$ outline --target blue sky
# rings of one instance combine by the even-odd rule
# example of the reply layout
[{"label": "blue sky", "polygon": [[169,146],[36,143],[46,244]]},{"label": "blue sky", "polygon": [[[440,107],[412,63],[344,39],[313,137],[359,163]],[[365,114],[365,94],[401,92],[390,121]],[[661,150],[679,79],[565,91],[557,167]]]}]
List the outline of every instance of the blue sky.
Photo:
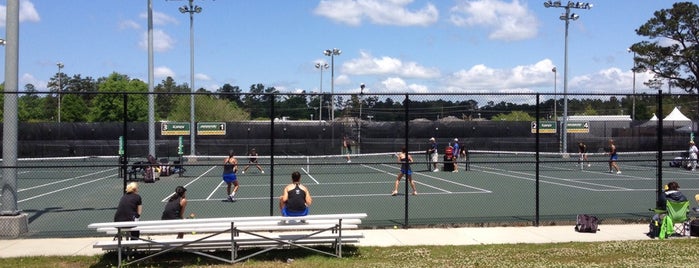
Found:
[{"label": "blue sky", "polygon": [[[358,92],[360,83],[365,83],[368,93],[409,93],[531,92],[554,93],[553,66],[557,67],[557,91],[563,90],[564,41],[565,23],[558,18],[565,10],[561,8],[545,8],[542,0],[441,0],[437,1],[403,0],[195,0],[194,4],[202,7],[202,12],[194,15],[195,87],[214,90],[227,83],[239,86],[246,93],[252,84],[261,83],[268,87],[273,86],[282,92],[319,92],[321,71],[313,66],[318,62],[330,62],[332,58],[322,55],[325,49],[339,48],[343,54],[334,57],[335,93]],[[110,1],[104,0],[20,0],[20,52],[19,79],[21,90],[28,82],[45,92],[47,81],[58,72],[56,62],[64,63],[63,72],[70,76],[77,74],[99,78],[116,71],[147,82],[148,75],[147,42],[147,0]],[[570,21],[568,92],[632,93],[632,54],[626,50],[631,44],[644,40],[633,31],[651,18],[654,11],[671,8],[673,1],[657,0],[597,0],[591,10],[573,9],[581,17],[576,21]],[[153,0],[155,84],[171,75],[178,83],[190,83],[189,15],[180,13],[178,9],[189,1]],[[641,83],[652,77],[647,74],[636,74],[636,92],[653,92]],[[323,92],[331,89],[330,69],[323,71]],[[0,1],[0,25],[5,36],[5,1]]]}]

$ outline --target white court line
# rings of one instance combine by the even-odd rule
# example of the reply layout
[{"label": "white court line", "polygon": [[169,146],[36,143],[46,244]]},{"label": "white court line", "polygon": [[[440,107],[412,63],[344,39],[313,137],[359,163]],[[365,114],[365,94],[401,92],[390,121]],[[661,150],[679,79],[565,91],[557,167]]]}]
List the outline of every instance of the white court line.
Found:
[{"label": "white court line", "polygon": [[[431,173],[413,172],[416,174],[426,177],[445,182],[454,184],[468,188],[474,189],[488,193],[492,193],[492,191],[487,190],[480,188],[460,183],[434,176],[430,175],[427,175]],[[397,167],[385,164],[382,164],[390,168],[396,169],[400,169]]]},{"label": "white court line", "polygon": [[315,182],[317,183],[315,184],[320,184],[306,169],[302,168],[301,170],[303,170],[305,174]]},{"label": "white court line", "polygon": [[[588,185],[604,187],[611,188],[616,188],[622,190],[633,190],[628,188],[622,187],[614,186],[603,184],[594,183],[585,181],[581,181],[574,179],[567,179],[549,176],[541,176],[541,177],[550,179],[557,180],[574,183],[584,184]],[[511,172],[516,174],[533,176],[534,174],[522,172],[510,171]],[[588,172],[591,173],[597,173],[595,172]],[[499,169],[494,169],[497,170],[501,170]]]},{"label": "white court line", "polygon": [[[379,196],[383,197],[390,196],[390,194],[352,194],[350,195],[313,195],[313,199],[320,198],[336,198],[359,197],[372,197]],[[421,192],[416,196],[411,196],[411,198],[420,198],[420,196],[431,195],[442,195],[465,194],[486,194],[482,191],[466,191],[464,192]],[[241,197],[237,198],[238,202],[242,200],[269,200],[268,196],[264,197]],[[201,199],[186,199],[190,202],[215,201],[219,200]]]},{"label": "white court line", "polygon": [[49,183],[47,183],[27,188],[20,189],[16,192],[21,192],[26,190],[30,190],[43,187],[72,180],[80,178],[82,178],[98,174],[114,170],[117,168],[113,168],[111,169],[104,170],[97,172],[95,172],[75,177],[61,180]]},{"label": "white court line", "polygon": [[[206,174],[215,168],[215,166],[205,172],[201,175],[196,178],[183,186],[184,187],[186,188],[193,183],[200,179]],[[171,196],[175,194],[174,192],[173,192],[164,199],[160,201],[162,202],[166,202]]]},{"label": "white court line", "polygon": [[37,198],[48,195],[54,193],[66,190],[73,188],[90,183],[96,182],[113,176],[115,175],[109,175],[104,177],[97,179],[92,180],[66,187],[56,190],[49,192],[48,192],[35,196],[21,200],[17,201],[17,203],[19,203]]},{"label": "white court line", "polygon": [[[438,190],[448,193],[451,193],[451,191],[450,191],[436,187],[423,183],[413,179],[413,181],[417,184],[419,184],[428,187]],[[380,169],[370,166],[362,164],[364,167],[378,171],[382,173],[388,174],[393,176],[397,176],[397,175]],[[386,164],[381,164],[384,165],[389,166]]]},{"label": "white court line", "polygon": [[[537,179],[533,178],[530,178],[519,176],[512,175],[504,173],[491,171],[481,170],[480,172],[510,177],[520,179],[531,181],[535,181]],[[590,188],[575,186],[567,184],[559,183],[542,180],[539,182],[544,183],[556,185],[567,187],[580,189],[592,191],[598,191],[600,190]],[[489,169],[492,169],[501,171],[505,171],[506,170],[502,170],[491,168]],[[632,189],[628,189],[624,191],[632,191]],[[482,167],[480,168],[484,168],[486,167]],[[623,187],[622,190],[624,190]]]}]

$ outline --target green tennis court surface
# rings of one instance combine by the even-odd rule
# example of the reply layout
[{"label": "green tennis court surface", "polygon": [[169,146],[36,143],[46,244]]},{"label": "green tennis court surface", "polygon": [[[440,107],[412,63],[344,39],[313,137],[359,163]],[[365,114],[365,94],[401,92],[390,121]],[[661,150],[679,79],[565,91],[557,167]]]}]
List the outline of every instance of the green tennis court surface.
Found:
[{"label": "green tennis court surface", "polygon": [[[155,183],[140,183],[140,193],[144,202],[143,220],[159,219],[167,199],[178,185],[186,186],[189,203],[185,213],[195,213],[197,218],[218,217],[279,215],[277,198],[290,179],[291,171],[301,171],[303,183],[308,186],[314,199],[310,213],[346,213],[363,212],[369,214],[364,227],[391,226],[403,223],[407,216],[409,225],[464,224],[499,222],[534,222],[536,210],[536,156],[529,153],[483,152],[473,151],[470,156],[469,171],[462,161],[457,172],[429,172],[423,153],[414,152],[413,177],[417,184],[418,196],[407,195],[408,209],[406,213],[405,182],[401,181],[400,196],[390,196],[399,168],[394,153],[353,155],[351,163],[347,163],[345,155],[323,156],[275,156],[273,170],[270,165],[272,159],[262,156],[258,159],[266,173],[261,173],[252,165],[245,174],[238,174],[240,186],[236,202],[224,202],[226,185],[221,180],[223,158],[218,156],[192,158],[184,163],[187,171],[182,177],[175,175],[162,177]],[[98,235],[85,228],[89,223],[111,221],[123,189],[123,180],[117,158],[36,159],[21,162],[17,171],[18,193],[18,208],[29,215],[29,236],[50,237]],[[572,220],[577,213],[595,214],[603,218],[643,219],[652,216],[648,209],[655,205],[658,172],[656,153],[627,153],[620,156],[621,174],[610,174],[605,154],[589,154],[590,166],[579,167],[577,155],[540,155],[539,173],[540,213],[542,221],[555,220]],[[679,168],[671,168],[666,163],[678,152],[667,152],[663,157],[663,183],[675,180],[690,200],[699,189],[699,178],[695,172]],[[248,162],[242,156],[239,160],[241,170]]]}]

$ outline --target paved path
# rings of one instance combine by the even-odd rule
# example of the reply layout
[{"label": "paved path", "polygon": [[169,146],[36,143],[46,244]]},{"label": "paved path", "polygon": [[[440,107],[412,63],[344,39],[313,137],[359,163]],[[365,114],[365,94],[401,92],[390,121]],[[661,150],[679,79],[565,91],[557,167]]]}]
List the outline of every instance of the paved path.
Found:
[{"label": "paved path", "polygon": [[[513,227],[474,227],[452,228],[400,229],[371,229],[354,231],[363,233],[365,237],[357,246],[402,246],[425,245],[469,245],[492,244],[533,243],[582,242],[605,241],[640,240],[650,239],[646,236],[648,229],[648,224],[626,224],[624,225],[600,225],[598,233],[578,233],[574,231],[573,226]],[[39,239],[0,239],[0,258],[27,256],[63,256],[80,255],[87,256],[103,254],[101,250],[92,248],[93,243],[110,239],[112,237],[92,237],[90,238],[61,238]]]}]

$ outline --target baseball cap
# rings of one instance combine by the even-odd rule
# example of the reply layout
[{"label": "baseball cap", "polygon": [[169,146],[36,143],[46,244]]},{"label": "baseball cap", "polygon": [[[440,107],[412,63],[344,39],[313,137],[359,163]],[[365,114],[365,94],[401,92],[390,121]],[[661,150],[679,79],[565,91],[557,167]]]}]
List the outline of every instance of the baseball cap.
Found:
[{"label": "baseball cap", "polygon": [[435,141],[435,139],[436,138],[432,137],[428,140],[431,141]]},{"label": "baseball cap", "polygon": [[457,142],[458,142],[458,138],[455,138],[454,141]]}]

